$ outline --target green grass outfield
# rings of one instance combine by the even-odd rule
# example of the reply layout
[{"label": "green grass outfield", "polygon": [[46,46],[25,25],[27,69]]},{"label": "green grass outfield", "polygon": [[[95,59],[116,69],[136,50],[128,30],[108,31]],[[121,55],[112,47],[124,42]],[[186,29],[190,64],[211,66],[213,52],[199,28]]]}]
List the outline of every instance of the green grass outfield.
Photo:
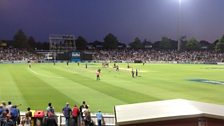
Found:
[{"label": "green grass outfield", "polygon": [[[224,66],[220,65],[194,65],[172,64],[145,64],[144,66],[141,64],[130,64],[131,67],[139,69],[139,77],[133,78],[131,76],[131,69],[127,69],[127,64],[119,64],[120,68],[119,73],[112,68],[113,64],[110,64],[110,68],[102,68],[100,64],[88,64],[88,69],[85,68],[85,64],[80,64],[80,67],[75,63],[70,64],[68,66],[64,63],[54,65],[51,63],[47,64],[32,64],[32,68],[28,68],[28,64],[0,64],[0,101],[6,101],[11,100],[13,104],[23,104],[19,108],[24,111],[29,107],[36,110],[45,110],[49,101],[52,103],[56,110],[61,112],[62,107],[68,102],[72,105],[76,104],[80,105],[84,99],[90,107],[91,112],[96,112],[99,108],[105,113],[112,113],[114,105],[128,104],[130,103],[145,102],[159,100],[181,98],[212,103],[224,104]],[[223,84],[210,84],[202,82],[189,81],[192,79],[204,79],[212,81],[217,81]],[[96,80],[96,70],[101,68],[101,78],[100,82]]]}]

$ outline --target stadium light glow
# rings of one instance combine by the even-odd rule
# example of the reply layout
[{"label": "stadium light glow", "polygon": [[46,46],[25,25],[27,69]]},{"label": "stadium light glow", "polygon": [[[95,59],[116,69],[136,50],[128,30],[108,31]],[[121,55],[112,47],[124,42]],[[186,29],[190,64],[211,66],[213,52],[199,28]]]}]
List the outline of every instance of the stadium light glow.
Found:
[{"label": "stadium light glow", "polygon": [[179,12],[178,17],[178,45],[177,50],[180,51],[181,49],[181,35],[182,37],[181,28],[181,17],[182,13],[181,12],[182,8],[182,4],[183,0],[178,0],[179,4],[179,10],[178,14]]},{"label": "stadium light glow", "polygon": [[184,1],[182,0],[178,0],[179,4],[179,7],[181,7],[181,6]]}]

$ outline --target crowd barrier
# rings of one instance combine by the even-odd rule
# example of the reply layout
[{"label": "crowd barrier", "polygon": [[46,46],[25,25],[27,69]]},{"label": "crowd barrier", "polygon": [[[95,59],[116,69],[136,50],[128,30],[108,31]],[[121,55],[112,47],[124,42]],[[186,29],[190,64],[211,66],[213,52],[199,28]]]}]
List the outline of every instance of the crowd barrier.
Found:
[{"label": "crowd barrier", "polygon": [[[103,126],[115,126],[115,116],[111,114],[103,114],[104,119],[104,123],[105,122]],[[58,125],[59,126],[65,126],[65,119],[62,113],[56,113],[56,117],[55,115]],[[97,120],[96,115],[97,114],[93,113],[91,114],[91,118],[95,125],[97,125]],[[20,114],[21,120],[25,115],[25,113],[23,112],[21,112],[21,116]],[[37,121],[34,121],[35,120],[36,120],[39,118],[33,118],[33,120],[34,123]],[[40,119],[39,120],[43,121],[45,119]],[[35,126],[35,124],[33,125]]]}]

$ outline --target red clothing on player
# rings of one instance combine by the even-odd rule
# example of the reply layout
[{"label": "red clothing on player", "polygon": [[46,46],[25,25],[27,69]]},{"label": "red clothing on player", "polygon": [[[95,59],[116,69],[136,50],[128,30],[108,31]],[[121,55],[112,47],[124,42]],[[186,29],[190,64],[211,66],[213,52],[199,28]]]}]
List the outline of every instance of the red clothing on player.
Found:
[{"label": "red clothing on player", "polygon": [[100,72],[98,71],[96,72],[97,80],[100,80]]}]

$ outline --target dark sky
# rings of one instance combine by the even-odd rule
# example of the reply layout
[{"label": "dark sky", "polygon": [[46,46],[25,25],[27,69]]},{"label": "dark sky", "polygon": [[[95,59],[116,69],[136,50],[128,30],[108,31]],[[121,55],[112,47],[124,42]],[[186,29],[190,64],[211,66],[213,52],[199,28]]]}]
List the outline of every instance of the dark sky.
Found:
[{"label": "dark sky", "polygon": [[[200,40],[207,40],[211,42],[220,37],[224,34],[224,0],[182,0],[181,9],[179,9],[179,4],[178,0],[0,0],[0,39],[12,39],[14,34],[18,29],[22,29],[27,35],[32,36],[38,41],[48,41],[48,34],[74,34],[76,37],[80,35],[87,39],[87,41],[102,40],[106,34],[111,33],[118,37],[119,40],[127,43],[132,41],[136,37],[140,37],[142,40],[145,39],[152,41],[160,40],[162,36],[165,36],[176,40],[178,36],[178,32],[183,35],[187,35],[188,38],[194,37]],[[180,24],[180,31],[178,25],[178,24]]]}]

